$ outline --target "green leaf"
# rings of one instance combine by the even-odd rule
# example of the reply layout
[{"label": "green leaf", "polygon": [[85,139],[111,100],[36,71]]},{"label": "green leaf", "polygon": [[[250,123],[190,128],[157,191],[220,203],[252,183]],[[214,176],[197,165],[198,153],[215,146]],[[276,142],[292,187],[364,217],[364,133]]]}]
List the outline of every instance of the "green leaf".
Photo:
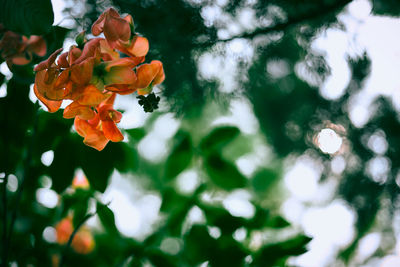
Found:
[{"label": "green leaf", "polygon": [[240,132],[240,130],[236,127],[230,126],[226,126],[224,127],[220,127],[212,130],[208,135],[203,138],[200,144],[200,147],[203,152],[209,153],[209,152],[221,150],[224,146],[231,142]]},{"label": "green leaf", "polygon": [[177,141],[174,147],[167,160],[166,165],[166,178],[169,180],[175,177],[190,165],[192,158],[193,154],[193,150],[192,143],[190,136],[187,132],[179,132],[175,138]]},{"label": "green leaf", "polygon": [[212,182],[216,185],[226,190],[231,190],[237,188],[243,187],[247,184],[247,179],[242,175],[234,165],[229,162],[225,161],[219,154],[210,154],[205,160],[205,168]]},{"label": "green leaf", "polygon": [[104,227],[109,233],[114,235],[119,233],[116,227],[115,222],[114,214],[108,206],[103,204],[99,202],[97,202],[97,213],[99,217],[101,222]]},{"label": "green leaf", "polygon": [[130,138],[130,142],[131,140],[135,143],[137,143],[146,135],[146,131],[142,128],[135,128],[131,129],[125,130],[126,134],[127,132]]},{"label": "green leaf", "polygon": [[254,255],[254,260],[252,266],[276,266],[276,262],[284,263],[289,256],[296,256],[307,252],[306,245],[313,239],[304,235],[298,235],[288,240],[281,242],[273,244],[269,244],[260,249],[258,253]]},{"label": "green leaf", "polygon": [[54,17],[51,0],[3,0],[1,5],[0,14],[0,22],[4,25],[6,29],[25,35],[43,35],[49,31],[54,21]]},{"label": "green leaf", "polygon": [[269,190],[273,185],[280,178],[279,176],[275,170],[267,169],[262,169],[255,173],[252,178],[251,181],[253,187],[255,192],[260,193],[265,193],[269,191]]}]

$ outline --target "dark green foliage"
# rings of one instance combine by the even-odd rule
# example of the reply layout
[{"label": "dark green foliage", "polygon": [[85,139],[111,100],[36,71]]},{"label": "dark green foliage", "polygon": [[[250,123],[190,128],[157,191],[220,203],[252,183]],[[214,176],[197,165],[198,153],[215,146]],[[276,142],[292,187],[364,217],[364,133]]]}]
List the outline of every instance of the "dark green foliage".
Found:
[{"label": "dark green foliage", "polygon": [[[94,232],[95,250],[87,255],[76,254],[72,249],[65,251],[65,266],[143,266],[147,264],[164,267],[199,266],[206,261],[211,267],[238,266],[287,266],[287,258],[305,253],[311,239],[299,231],[286,238],[262,240],[259,248],[250,247],[254,233],[271,233],[275,236],[293,227],[279,210],[286,195],[281,191],[283,174],[290,160],[300,155],[307,155],[323,163],[323,177],[336,177],[339,184],[336,194],[355,211],[355,239],[339,253],[340,259],[350,262],[361,238],[374,228],[380,209],[386,209],[388,214],[395,214],[400,191],[396,179],[400,166],[400,126],[397,110],[387,98],[378,98],[373,105],[377,111],[364,127],[356,128],[350,121],[347,110],[351,97],[362,90],[372,69],[372,63],[367,54],[347,59],[351,72],[350,82],[343,96],[330,102],[320,95],[318,86],[331,73],[323,56],[309,49],[316,35],[329,27],[339,28],[336,17],[350,0],[301,1],[291,0],[256,1],[254,6],[249,7],[244,0],[230,1],[220,9],[236,20],[243,8],[255,8],[257,23],[266,17],[271,18],[272,25],[244,31],[239,36],[248,41],[254,53],[250,59],[238,59],[238,70],[233,75],[238,83],[233,93],[223,93],[218,90],[221,81],[204,79],[200,73],[198,59],[205,51],[213,56],[227,56],[226,39],[219,36],[225,26],[217,22],[206,26],[204,22],[204,8],[215,3],[211,1],[145,1],[113,0],[113,4],[123,13],[129,13],[134,17],[136,31],[149,39],[150,49],[147,60],[158,59],[163,62],[166,78],[161,86],[162,94],[137,97],[145,112],[152,112],[157,109],[161,98],[167,102],[166,109],[177,113],[182,123],[176,134],[163,145],[168,154],[154,162],[143,157],[137,146],[149,132],[160,112],[153,112],[143,127],[123,130],[128,142],[110,143],[100,152],[84,145],[81,137],[73,131],[73,120],[62,119],[62,110],[50,115],[29,100],[29,89],[34,80],[33,66],[46,58],[34,57],[30,65],[10,67],[13,75],[10,80],[0,73],[0,85],[5,84],[7,96],[0,98],[0,174],[15,174],[21,182],[25,178],[23,195],[19,203],[18,214],[9,251],[9,261],[22,266],[52,266],[52,256],[64,253],[64,246],[44,239],[43,231],[72,213],[74,225],[79,225],[85,217],[96,211],[101,227]],[[122,174],[138,191],[128,195],[133,205],[139,205],[138,195],[150,194],[161,198],[160,217],[152,226],[151,232],[136,240],[119,232],[118,219],[101,197],[110,182],[110,175],[115,172]],[[70,30],[52,25],[53,15],[50,0],[3,0],[0,9],[0,22],[8,29],[25,35],[42,34],[47,44],[47,56],[62,46]],[[221,106],[242,93],[249,99],[261,132],[244,134],[238,127],[229,125],[209,126],[218,116],[225,115],[226,105],[216,112],[213,106]],[[340,175],[332,172],[331,161],[335,156],[321,153],[315,145],[314,134],[330,123],[342,125],[346,130],[343,134],[349,154],[341,154],[348,165]],[[249,193],[249,202],[254,208],[254,217],[234,216],[219,198],[241,191]],[[390,168],[385,181],[374,181],[366,171],[368,162],[378,156],[388,160]],[[260,143],[269,147],[266,158],[256,162],[254,172],[245,173],[237,161],[244,155],[265,152]],[[372,12],[378,14],[399,15],[400,5],[397,1],[374,1]],[[388,150],[379,156],[368,147],[368,137],[381,132],[388,144]],[[60,196],[56,207],[48,207],[38,202],[38,189],[53,190]],[[101,1],[87,0],[91,7],[80,21],[97,19],[105,4]],[[89,189],[72,189],[71,183],[79,168],[83,171],[90,183]],[[313,86],[295,70],[303,61],[315,80]],[[17,207],[17,194],[6,189],[8,215]],[[181,187],[187,177],[181,174],[189,170],[196,175],[196,183],[190,190]],[[162,245],[167,238],[172,238],[178,244],[176,253],[165,251]],[[268,66],[276,61],[284,67],[284,75],[273,75]],[[54,159],[48,167],[40,161],[46,151],[54,151]],[[201,118],[204,108],[210,108],[215,117]],[[202,213],[200,221],[191,221],[193,211]],[[242,230],[246,233],[239,242],[234,234]],[[381,222],[391,232],[393,225],[389,222]],[[39,183],[44,176],[52,186]],[[2,216],[0,222],[1,232],[5,223]],[[2,215],[5,209],[3,205],[0,209]],[[267,39],[265,44],[258,40]]]},{"label": "dark green foliage", "polygon": [[193,152],[193,147],[189,133],[185,132],[179,132],[175,138],[176,143],[167,160],[166,165],[166,178],[171,179],[175,177],[181,173],[185,169],[189,166],[192,158]]},{"label": "dark green foliage", "polygon": [[50,28],[53,23],[54,17],[51,1],[49,0],[2,0],[0,12],[0,23],[2,23],[6,29],[25,35],[42,35],[49,32]]}]

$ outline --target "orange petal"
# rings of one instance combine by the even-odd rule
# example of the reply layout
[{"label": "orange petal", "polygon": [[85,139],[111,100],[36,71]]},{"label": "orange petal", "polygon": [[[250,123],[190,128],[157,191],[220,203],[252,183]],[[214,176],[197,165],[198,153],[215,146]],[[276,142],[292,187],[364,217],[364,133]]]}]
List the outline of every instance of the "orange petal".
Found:
[{"label": "orange petal", "polygon": [[153,86],[154,84],[154,80],[158,82],[158,83],[162,82],[165,77],[164,74],[162,64],[160,61],[154,60],[149,64],[144,64],[138,67],[137,72],[137,81],[135,85],[135,87],[140,88],[147,88],[153,81]]},{"label": "orange petal", "polygon": [[85,120],[80,119],[77,117],[75,117],[74,124],[76,130],[78,134],[84,137],[84,144],[94,148],[99,151],[103,150],[109,140],[105,137],[102,131],[96,129],[96,127],[92,125]]},{"label": "orange petal", "polygon": [[28,47],[27,49],[31,51],[41,57],[45,56],[46,54],[47,49],[45,40],[41,37],[32,35],[27,42],[28,43]]},{"label": "orange petal", "polygon": [[131,84],[135,82],[137,80],[135,72],[129,67],[112,67],[108,73],[104,76],[104,81],[105,85],[112,84]]},{"label": "orange petal", "polygon": [[146,37],[137,36],[133,38],[133,39],[129,45],[125,45],[122,43],[118,43],[117,45],[117,49],[126,54],[133,57],[142,57],[146,55],[149,49],[149,43]]},{"label": "orange petal", "polygon": [[59,56],[59,57],[57,61],[57,65],[62,68],[68,68],[69,66],[69,64],[67,60],[67,55],[68,57],[69,52],[65,52],[63,53]]},{"label": "orange petal", "polygon": [[98,90],[94,85],[87,85],[81,93],[77,100],[81,105],[94,106],[96,106],[109,97],[110,97],[110,93],[103,93]]},{"label": "orange petal", "polygon": [[109,46],[109,45],[105,39],[103,39],[99,42],[100,46],[100,51],[103,61],[110,61],[115,60],[120,58],[119,53]]},{"label": "orange petal", "polygon": [[132,68],[141,63],[144,61],[144,57],[138,57],[134,58],[128,57],[124,57],[126,58],[121,58],[114,60],[106,62],[105,66],[105,70],[109,72],[112,67],[128,67]]},{"label": "orange petal", "polygon": [[113,121],[102,121],[102,129],[106,138],[113,142],[119,142],[123,140],[124,138],[122,134]]},{"label": "orange petal", "polygon": [[[31,60],[31,55],[27,53],[23,53],[25,54],[22,54],[15,56],[11,58],[11,62],[16,65],[24,65],[28,64]],[[29,57],[28,59],[26,56],[27,54]]]},{"label": "orange petal", "polygon": [[104,104],[106,105],[101,105],[99,109],[99,116],[102,121],[113,121],[117,123],[119,123],[122,118],[122,114],[114,109],[113,110],[113,106],[110,104]]},{"label": "orange petal", "polygon": [[67,119],[78,117],[81,119],[86,120],[90,120],[94,118],[96,114],[89,106],[80,105],[78,102],[74,101],[64,109],[63,117]]},{"label": "orange petal", "polygon": [[55,87],[55,83],[56,85],[58,78],[57,80],[58,71],[54,72],[54,71],[50,69],[51,70],[42,70],[37,72],[35,78],[35,84],[40,95],[49,100],[56,101],[62,100],[64,97],[64,90]]},{"label": "orange petal", "polygon": [[121,95],[125,95],[130,94],[136,91],[138,89],[136,88],[132,88],[130,85],[126,84],[111,84],[107,86],[106,85],[106,90],[117,93]]},{"label": "orange petal", "polygon": [[42,94],[41,95],[37,89],[37,87],[35,83],[34,86],[34,92],[36,96],[48,109],[48,111],[52,113],[57,111],[60,107],[62,103],[62,101],[54,101],[46,99]]},{"label": "orange petal", "polygon": [[37,65],[34,69],[34,71],[38,71],[50,68],[51,66],[55,61],[57,57],[61,52],[63,49],[61,48],[57,50],[52,54],[51,54],[47,60],[43,61]]},{"label": "orange petal", "polygon": [[80,85],[85,85],[89,83],[92,77],[94,62],[94,58],[89,58],[79,64],[75,65],[71,67],[71,79],[75,84]]},{"label": "orange petal", "polygon": [[104,39],[102,38],[95,38],[86,43],[80,56],[74,63],[75,64],[79,64],[84,61],[85,61],[90,58],[100,58],[100,42]]}]

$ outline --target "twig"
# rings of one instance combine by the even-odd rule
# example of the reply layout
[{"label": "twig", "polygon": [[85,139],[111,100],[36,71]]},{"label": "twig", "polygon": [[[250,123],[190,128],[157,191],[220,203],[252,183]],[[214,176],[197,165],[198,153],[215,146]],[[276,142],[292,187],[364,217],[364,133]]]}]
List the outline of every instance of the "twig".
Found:
[{"label": "twig", "polygon": [[8,255],[7,233],[8,215],[7,217],[8,210],[7,195],[7,191],[8,175],[6,172],[4,178],[2,187],[3,191],[3,200],[2,198],[3,204],[3,233],[2,240],[3,244],[2,265],[3,267],[7,267]]},{"label": "twig", "polygon": [[32,133],[30,138],[30,142],[28,147],[26,156],[24,162],[24,166],[21,178],[20,185],[17,192],[14,209],[11,215],[11,220],[10,225],[8,231],[8,236],[5,247],[7,247],[7,255],[3,256],[5,257],[4,262],[5,266],[7,266],[8,256],[8,247],[10,244],[17,215],[22,196],[22,192],[23,192],[26,179],[28,175],[31,161],[32,157],[32,153],[35,142],[37,129],[38,125],[39,103],[37,101],[34,106],[36,110],[33,125]]},{"label": "twig", "polygon": [[326,15],[340,8],[342,8],[353,0],[340,0],[330,5],[324,5],[317,9],[306,13],[296,17],[294,17],[283,23],[278,23],[271,27],[258,29],[252,32],[247,32],[227,39],[208,41],[203,43],[199,43],[199,47],[208,47],[213,45],[218,42],[223,43],[231,41],[235,39],[245,38],[246,39],[252,39],[260,35],[269,33],[282,31],[292,26],[296,25],[300,23],[308,20],[312,20]]}]

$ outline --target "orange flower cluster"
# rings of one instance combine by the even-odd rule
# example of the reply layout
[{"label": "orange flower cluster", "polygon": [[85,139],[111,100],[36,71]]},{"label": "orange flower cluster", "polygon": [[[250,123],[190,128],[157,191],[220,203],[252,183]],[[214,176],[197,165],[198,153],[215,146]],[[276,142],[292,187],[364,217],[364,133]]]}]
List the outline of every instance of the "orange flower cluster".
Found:
[{"label": "orange flower cluster", "polygon": [[[93,251],[95,243],[92,235],[88,228],[82,227],[76,234],[70,246],[78,253],[83,254],[87,254]],[[56,233],[56,240],[61,246],[67,243],[70,237],[74,230],[73,228],[72,217],[68,216],[60,221],[55,227]]]},{"label": "orange flower cluster", "polygon": [[[13,64],[18,65],[24,65],[30,63],[32,59],[33,53],[41,57],[45,56],[47,48],[46,43],[42,37],[33,35],[28,38],[26,36],[22,36],[14,32],[10,31],[5,31],[2,36],[0,41],[0,45],[1,57],[6,61],[8,66],[11,67]],[[0,32],[4,30],[3,25],[0,25]]]},{"label": "orange flower cluster", "polygon": [[110,8],[104,12],[92,26],[92,35],[97,36],[103,33],[106,38],[98,37],[87,41],[80,37],[81,46],[71,46],[68,52],[61,53],[62,49],[57,50],[46,60],[42,62],[35,67],[36,74],[34,91],[39,100],[46,105],[50,112],[55,112],[60,108],[62,101],[67,99],[73,101],[64,109],[63,118],[75,118],[74,124],[77,133],[83,137],[85,144],[101,151],[109,141],[118,142],[125,139],[116,125],[122,119],[122,114],[113,108],[114,101],[117,94],[123,95],[130,94],[136,91],[140,95],[149,94],[152,90],[153,86],[161,83],[165,78],[163,66],[160,61],[154,60],[147,64],[142,64],[149,49],[149,44],[146,38],[136,35],[133,30],[133,21],[130,14],[123,18],[114,9]]}]

